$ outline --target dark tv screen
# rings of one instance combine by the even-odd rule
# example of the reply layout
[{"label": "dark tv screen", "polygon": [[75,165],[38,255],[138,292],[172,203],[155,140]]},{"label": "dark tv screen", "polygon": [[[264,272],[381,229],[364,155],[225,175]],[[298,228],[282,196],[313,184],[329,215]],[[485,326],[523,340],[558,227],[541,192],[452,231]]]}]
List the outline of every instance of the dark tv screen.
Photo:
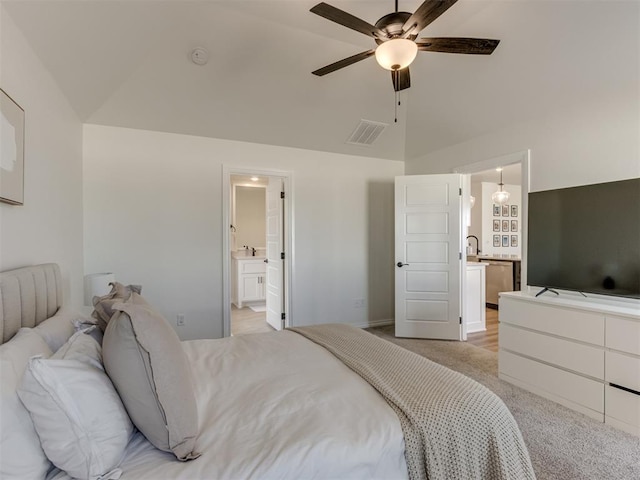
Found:
[{"label": "dark tv screen", "polygon": [[530,193],[528,206],[527,285],[640,299],[640,178],[620,181]]}]

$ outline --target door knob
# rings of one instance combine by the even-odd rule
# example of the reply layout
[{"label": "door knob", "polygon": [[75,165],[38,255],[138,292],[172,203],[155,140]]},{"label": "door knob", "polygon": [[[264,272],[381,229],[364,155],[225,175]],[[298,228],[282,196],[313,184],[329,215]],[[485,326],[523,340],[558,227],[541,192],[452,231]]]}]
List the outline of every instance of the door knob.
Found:
[{"label": "door knob", "polygon": [[400,268],[406,265],[410,265],[409,264],[401,262],[399,262],[396,264],[398,268],[399,266]]},{"label": "door knob", "polygon": [[264,263],[268,263],[268,259],[265,258],[263,261]]}]

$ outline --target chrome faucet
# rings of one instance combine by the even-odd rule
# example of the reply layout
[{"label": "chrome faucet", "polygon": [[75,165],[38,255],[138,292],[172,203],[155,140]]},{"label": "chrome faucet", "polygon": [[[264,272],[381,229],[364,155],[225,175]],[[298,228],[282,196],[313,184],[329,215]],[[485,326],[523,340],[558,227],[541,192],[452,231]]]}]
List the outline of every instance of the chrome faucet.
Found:
[{"label": "chrome faucet", "polygon": [[478,255],[482,252],[481,251],[479,248],[479,241],[477,236],[473,235],[469,235],[465,238],[467,239],[472,238],[476,240],[476,255]]}]

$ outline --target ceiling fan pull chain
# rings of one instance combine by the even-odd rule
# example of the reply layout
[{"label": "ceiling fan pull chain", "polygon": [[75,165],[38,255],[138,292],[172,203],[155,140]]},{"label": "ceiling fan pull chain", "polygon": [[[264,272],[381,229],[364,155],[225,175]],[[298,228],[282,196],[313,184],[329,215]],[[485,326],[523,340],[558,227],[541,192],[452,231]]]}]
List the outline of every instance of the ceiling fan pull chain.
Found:
[{"label": "ceiling fan pull chain", "polygon": [[399,104],[398,98],[399,96],[399,92],[396,91],[395,94],[394,102],[395,116],[394,123],[397,123],[397,116],[398,108],[397,108]]}]

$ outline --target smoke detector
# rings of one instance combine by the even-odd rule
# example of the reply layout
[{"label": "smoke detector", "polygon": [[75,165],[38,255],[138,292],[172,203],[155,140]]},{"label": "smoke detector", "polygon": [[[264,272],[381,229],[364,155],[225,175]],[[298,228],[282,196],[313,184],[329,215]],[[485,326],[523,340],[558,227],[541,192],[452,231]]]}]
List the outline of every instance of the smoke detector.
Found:
[{"label": "smoke detector", "polygon": [[193,62],[194,63],[198,65],[205,65],[208,61],[208,59],[209,55],[207,50],[201,47],[199,47],[194,49],[191,53],[191,58]]}]

